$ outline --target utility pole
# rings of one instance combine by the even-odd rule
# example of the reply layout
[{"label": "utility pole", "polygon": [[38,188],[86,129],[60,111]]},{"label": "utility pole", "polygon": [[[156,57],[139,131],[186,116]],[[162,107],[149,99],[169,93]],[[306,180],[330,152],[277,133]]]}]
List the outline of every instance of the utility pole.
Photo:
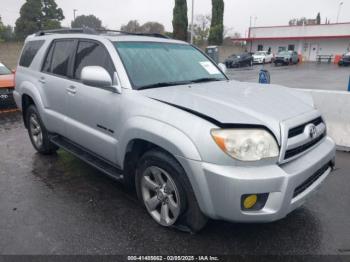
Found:
[{"label": "utility pole", "polygon": [[337,18],[336,22],[338,23],[339,21],[340,11],[341,13],[341,8],[343,4],[343,2],[340,2],[339,4]]},{"label": "utility pole", "polygon": [[77,9],[73,9],[73,14],[74,20],[72,21],[75,21],[76,17],[76,13],[78,10]]},{"label": "utility pole", "polygon": [[191,44],[193,44],[194,36],[194,0],[192,0],[192,8],[191,12],[192,10],[191,25]]}]

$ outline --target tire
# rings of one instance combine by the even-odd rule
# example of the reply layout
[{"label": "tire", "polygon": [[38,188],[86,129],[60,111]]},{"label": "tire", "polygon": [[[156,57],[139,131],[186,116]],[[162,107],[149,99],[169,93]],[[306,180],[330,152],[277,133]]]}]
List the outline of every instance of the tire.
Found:
[{"label": "tire", "polygon": [[41,119],[37,109],[34,105],[30,105],[26,110],[25,117],[26,115],[25,120],[27,124],[29,137],[33,146],[39,154],[47,155],[55,153],[58,149],[58,147],[50,142],[48,131],[46,129]]},{"label": "tire", "polygon": [[265,58],[263,61],[263,65],[266,64]]},{"label": "tire", "polygon": [[208,220],[201,211],[199,207],[190,183],[185,172],[179,163],[169,154],[160,150],[152,150],[145,153],[141,158],[138,163],[135,180],[137,193],[139,199],[151,217],[160,225],[166,227],[174,227],[181,230],[195,233],[202,229],[206,224]]}]

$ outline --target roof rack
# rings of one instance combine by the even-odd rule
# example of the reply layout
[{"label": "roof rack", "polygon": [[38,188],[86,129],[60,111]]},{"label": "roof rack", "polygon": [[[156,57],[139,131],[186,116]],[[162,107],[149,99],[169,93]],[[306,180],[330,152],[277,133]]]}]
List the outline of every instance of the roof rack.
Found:
[{"label": "roof rack", "polygon": [[169,39],[169,37],[162,34],[154,33],[134,33],[123,31],[118,30],[100,29],[95,29],[87,27],[82,27],[84,28],[69,28],[65,29],[65,28],[61,29],[45,30],[40,31],[35,34],[37,36],[43,36],[49,34],[88,34],[97,35],[105,33],[117,33],[123,35],[147,36],[152,37],[156,37],[160,38]]}]

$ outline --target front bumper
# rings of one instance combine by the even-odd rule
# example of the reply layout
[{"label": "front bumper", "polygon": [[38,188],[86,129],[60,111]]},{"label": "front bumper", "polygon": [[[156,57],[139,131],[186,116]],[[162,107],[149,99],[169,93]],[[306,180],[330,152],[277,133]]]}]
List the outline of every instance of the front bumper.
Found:
[{"label": "front bumper", "polygon": [[[220,166],[213,164],[180,159],[188,174],[201,210],[210,218],[238,222],[268,222],[277,220],[283,218],[289,213],[303,204],[309,195],[316,191],[332,170],[335,162],[335,143],[329,138],[325,138],[323,142],[313,149],[297,159],[282,165],[256,166],[248,167]],[[267,201],[264,207],[257,211],[243,211],[241,207],[241,199],[242,195],[253,194],[260,194],[269,193]]]},{"label": "front bumper", "polygon": [[16,105],[13,94],[13,88],[0,88],[0,110],[3,110],[16,109],[17,106]]}]

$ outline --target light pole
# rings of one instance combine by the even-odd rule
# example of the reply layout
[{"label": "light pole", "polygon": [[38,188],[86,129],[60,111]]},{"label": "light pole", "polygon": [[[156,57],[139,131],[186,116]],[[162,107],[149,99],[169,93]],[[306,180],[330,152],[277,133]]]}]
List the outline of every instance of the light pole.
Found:
[{"label": "light pole", "polygon": [[77,9],[73,9],[73,14],[74,20],[72,21],[75,21],[76,17],[76,13],[78,10]]},{"label": "light pole", "polygon": [[193,44],[194,32],[194,0],[192,0],[192,10],[191,25],[191,44]]},{"label": "light pole", "polygon": [[343,2],[340,2],[339,5],[338,10],[336,23],[337,22],[338,24],[339,20],[339,19],[341,8],[343,4]]}]

